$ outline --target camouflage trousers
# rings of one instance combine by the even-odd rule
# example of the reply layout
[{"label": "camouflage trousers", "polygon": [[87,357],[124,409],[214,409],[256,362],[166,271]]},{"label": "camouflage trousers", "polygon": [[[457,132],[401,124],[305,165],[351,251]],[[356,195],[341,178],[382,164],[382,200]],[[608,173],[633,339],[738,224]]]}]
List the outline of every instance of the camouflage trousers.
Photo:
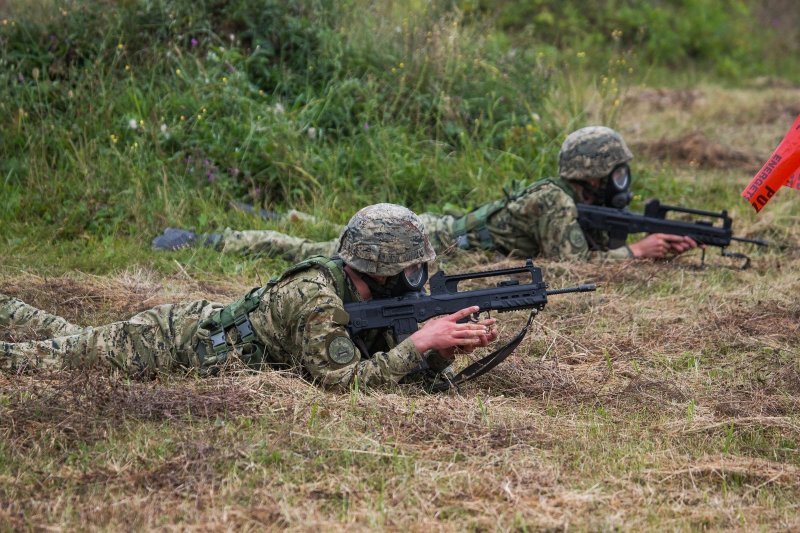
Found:
[{"label": "camouflage trousers", "polygon": [[48,340],[13,343],[0,343],[0,370],[17,371],[29,368],[76,368],[95,365],[103,365],[136,377],[179,368],[198,368],[200,361],[194,349],[204,332],[198,332],[198,324],[223,305],[203,300],[180,304],[164,304],[139,313],[129,319],[94,328],[90,327],[83,328],[70,324],[64,319],[34,308],[14,298],[0,297],[0,325],[35,327],[37,322],[44,326],[44,331],[57,334]]},{"label": "camouflage trousers", "polygon": [[[327,241],[317,242],[270,230],[251,230],[237,231],[226,228],[216,245],[216,249],[224,253],[262,254],[272,257],[281,257],[291,262],[298,262],[310,256],[319,255],[330,257],[336,254],[339,242],[338,238]],[[442,216],[425,213],[419,216],[429,234],[431,244],[438,253],[444,253],[450,248],[455,246],[453,227],[456,218],[452,216]],[[339,227],[340,232],[344,227]]]},{"label": "camouflage trousers", "polygon": [[319,255],[330,257],[335,255],[338,245],[338,239],[327,241],[317,242],[293,236],[270,230],[247,230],[239,231],[226,229],[215,246],[218,251],[225,253],[237,253],[261,255],[272,257],[280,257],[292,262],[298,262],[310,256]]},{"label": "camouflage trousers", "polygon": [[18,299],[0,293],[0,326],[11,327],[35,333],[37,336],[55,337],[74,334],[83,331],[82,327],[71,323],[62,317],[51,314],[36,308]]}]

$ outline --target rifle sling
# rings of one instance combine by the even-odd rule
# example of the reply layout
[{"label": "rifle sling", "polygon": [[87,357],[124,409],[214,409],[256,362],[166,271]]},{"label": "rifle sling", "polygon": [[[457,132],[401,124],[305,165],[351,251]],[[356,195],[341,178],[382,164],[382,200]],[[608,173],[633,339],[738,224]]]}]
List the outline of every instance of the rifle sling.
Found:
[{"label": "rifle sling", "polygon": [[466,382],[481,376],[495,367],[504,360],[512,353],[525,337],[532,323],[534,317],[538,312],[534,308],[531,312],[525,325],[516,336],[504,346],[494,351],[488,355],[472,363],[450,379],[446,379],[435,383],[429,387],[429,392],[433,393],[446,391],[453,387],[457,387]]}]

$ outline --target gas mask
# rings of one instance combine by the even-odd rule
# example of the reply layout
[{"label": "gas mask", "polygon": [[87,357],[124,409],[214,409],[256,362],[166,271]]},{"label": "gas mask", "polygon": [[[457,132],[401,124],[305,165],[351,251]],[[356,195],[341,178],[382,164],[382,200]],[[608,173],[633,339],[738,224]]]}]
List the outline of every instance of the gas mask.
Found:
[{"label": "gas mask", "polygon": [[388,277],[383,285],[379,284],[375,279],[367,275],[361,275],[361,278],[369,288],[374,298],[382,298],[399,297],[411,292],[417,292],[422,290],[428,278],[428,270],[427,263],[418,263],[405,268],[405,269],[394,276]]},{"label": "gas mask", "polygon": [[604,205],[620,209],[627,207],[631,201],[633,196],[630,190],[631,180],[630,167],[626,164],[621,164],[614,168],[607,178],[607,182],[604,201]]},{"label": "gas mask", "polygon": [[583,185],[594,197],[596,202],[600,205],[621,209],[627,207],[632,199],[633,195],[630,191],[631,180],[630,169],[626,162],[615,167],[608,176],[604,178],[599,187],[595,188],[589,186],[585,182]]}]

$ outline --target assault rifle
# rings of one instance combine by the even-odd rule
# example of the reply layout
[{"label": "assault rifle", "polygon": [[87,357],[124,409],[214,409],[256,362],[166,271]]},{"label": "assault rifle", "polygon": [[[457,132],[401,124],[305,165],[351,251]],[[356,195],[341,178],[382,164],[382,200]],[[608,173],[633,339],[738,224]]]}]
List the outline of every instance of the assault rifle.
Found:
[{"label": "assault rifle", "polygon": [[[766,246],[768,241],[732,236],[732,220],[728,215],[726,210],[715,212],[661,204],[659,200],[650,200],[645,206],[644,215],[638,214],[622,209],[578,203],[578,221],[584,231],[599,230],[607,232],[612,243],[623,245],[630,233],[644,232],[649,233],[663,233],[690,237],[699,244],[721,248],[721,256],[745,260],[741,269],[748,268],[751,259],[743,253],[730,252],[725,249],[734,241]],[[669,212],[696,215],[706,219],[690,221],[666,219]],[[701,263],[705,261],[705,250],[702,250]],[[722,220],[720,225],[714,225],[714,219]]]},{"label": "assault rifle", "polygon": [[[345,304],[345,309],[349,315],[348,331],[358,344],[359,335],[370,329],[391,329],[397,341],[401,341],[418,330],[418,324],[436,316],[447,315],[471,306],[479,306],[481,312],[495,311],[500,312],[529,309],[531,313],[525,326],[508,344],[472,364],[454,376],[431,386],[431,391],[438,392],[475,378],[490,370],[509,356],[526,335],[534,316],[546,306],[548,296],[566,293],[595,291],[596,284],[583,284],[576,287],[548,290],[542,278],[541,268],[535,267],[530,257],[522,267],[449,275],[439,272],[429,279],[430,294],[426,294],[424,290],[408,293],[402,296]],[[527,274],[524,282],[511,278],[500,281],[495,287],[458,291],[458,283],[465,280],[514,275]]]}]

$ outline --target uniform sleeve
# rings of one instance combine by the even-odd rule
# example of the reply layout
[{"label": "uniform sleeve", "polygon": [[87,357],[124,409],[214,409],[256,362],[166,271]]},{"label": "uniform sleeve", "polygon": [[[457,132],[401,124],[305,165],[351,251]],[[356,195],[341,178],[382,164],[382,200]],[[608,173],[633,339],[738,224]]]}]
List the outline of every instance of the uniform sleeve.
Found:
[{"label": "uniform sleeve", "polygon": [[626,246],[610,250],[590,250],[586,237],[577,219],[578,215],[575,203],[568,195],[556,188],[552,188],[547,193],[547,197],[541,204],[547,206],[542,214],[535,222],[539,233],[543,256],[560,260],[615,260],[632,258],[631,250]]},{"label": "uniform sleeve", "polygon": [[317,283],[311,284],[305,280],[300,303],[289,312],[295,316],[291,344],[300,349],[299,362],[314,381],[328,388],[348,389],[351,385],[357,382],[359,386],[374,387],[396,383],[415,368],[423,358],[411,340],[407,339],[388,351],[374,353],[371,358],[362,360],[359,351],[347,333],[346,327],[348,316],[339,297],[330,282],[325,283],[325,276],[316,278]]},{"label": "uniform sleeve", "polygon": [[314,255],[321,255],[330,256],[334,255],[338,244],[337,240],[316,242],[270,230],[248,230],[238,231],[227,228],[221,235],[215,246],[218,251],[225,253],[261,254],[273,257],[280,257],[292,262],[297,262]]}]

